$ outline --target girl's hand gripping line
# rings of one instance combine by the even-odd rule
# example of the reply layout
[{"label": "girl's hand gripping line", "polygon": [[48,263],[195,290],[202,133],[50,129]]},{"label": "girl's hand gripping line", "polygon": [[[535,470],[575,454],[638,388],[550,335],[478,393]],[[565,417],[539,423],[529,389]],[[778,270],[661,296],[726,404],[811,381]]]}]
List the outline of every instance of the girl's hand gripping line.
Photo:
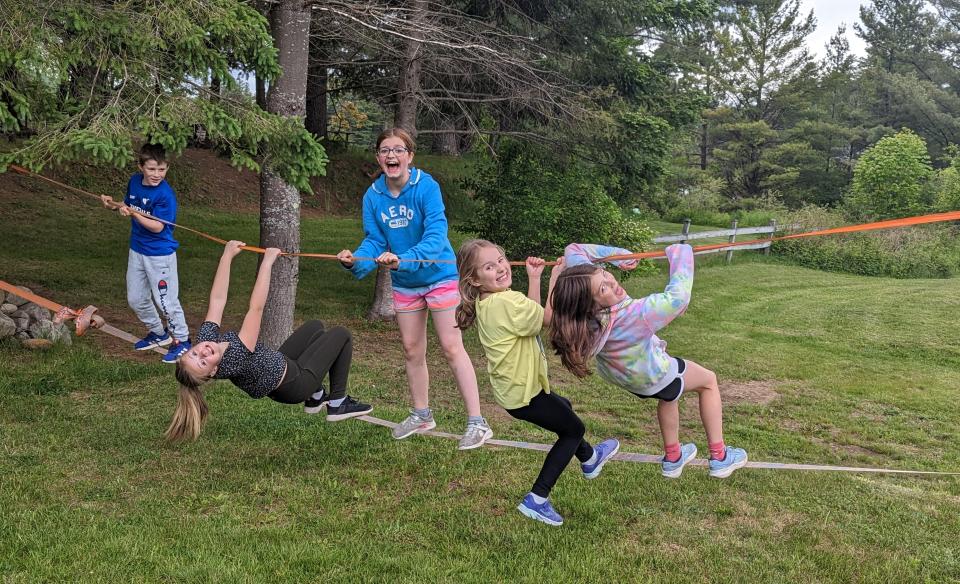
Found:
[{"label": "girl's hand gripping line", "polygon": [[207,314],[205,320],[220,325],[228,294],[231,264],[234,257],[239,254],[245,243],[233,240],[226,244],[211,287]]},{"label": "girl's hand gripping line", "polygon": [[399,259],[397,255],[391,252],[387,251],[379,255],[376,259],[376,263],[380,265],[385,266],[391,269],[397,269],[399,266]]},{"label": "girl's hand gripping line", "polygon": [[260,330],[263,310],[268,296],[273,265],[278,257],[282,254],[282,250],[275,248],[267,248],[260,266],[250,300],[248,310],[238,335],[241,340],[248,350],[254,351],[255,349]]},{"label": "girl's hand gripping line", "polygon": [[529,281],[528,298],[540,304],[541,300],[540,287],[540,279],[546,262],[541,258],[537,257],[527,257],[525,266]]},{"label": "girl's hand gripping line", "polygon": [[552,268],[548,285],[548,290],[547,299],[545,305],[543,325],[549,327],[552,320],[552,296],[555,285],[560,275],[566,267],[565,256],[557,257],[556,265]]}]

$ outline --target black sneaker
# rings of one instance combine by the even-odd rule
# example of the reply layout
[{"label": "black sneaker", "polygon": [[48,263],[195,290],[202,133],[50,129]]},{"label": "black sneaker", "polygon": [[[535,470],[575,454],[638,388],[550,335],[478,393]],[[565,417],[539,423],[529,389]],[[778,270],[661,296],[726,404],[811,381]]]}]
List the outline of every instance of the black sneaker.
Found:
[{"label": "black sneaker", "polygon": [[304,403],[304,411],[308,414],[317,414],[328,405],[328,395],[325,390],[320,399],[316,399],[311,396]]},{"label": "black sneaker", "polygon": [[373,407],[367,404],[361,403],[348,395],[341,404],[337,407],[328,404],[326,420],[330,422],[343,420],[368,414],[372,411]]}]

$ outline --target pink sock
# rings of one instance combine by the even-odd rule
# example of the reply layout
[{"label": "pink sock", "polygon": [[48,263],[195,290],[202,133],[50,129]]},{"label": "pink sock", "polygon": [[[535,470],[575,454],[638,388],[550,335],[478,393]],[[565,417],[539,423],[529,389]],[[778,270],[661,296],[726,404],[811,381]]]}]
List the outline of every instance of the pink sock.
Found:
[{"label": "pink sock", "polygon": [[681,456],[681,447],[680,443],[673,443],[675,444],[665,445],[664,449],[665,451],[665,457],[666,461],[671,462],[675,462],[679,460]]},{"label": "pink sock", "polygon": [[718,460],[723,460],[725,457],[725,444],[722,440],[715,443],[709,443],[708,446],[710,451],[710,455],[711,459]]}]

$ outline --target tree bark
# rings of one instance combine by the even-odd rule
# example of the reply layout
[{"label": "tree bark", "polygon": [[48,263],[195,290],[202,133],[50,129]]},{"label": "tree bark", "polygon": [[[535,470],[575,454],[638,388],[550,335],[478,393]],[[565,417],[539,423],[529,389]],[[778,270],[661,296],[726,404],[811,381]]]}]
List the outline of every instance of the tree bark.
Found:
[{"label": "tree bark", "polygon": [[[415,138],[417,134],[417,113],[420,96],[422,65],[420,60],[421,42],[414,39],[407,39],[403,59],[399,67],[398,90],[399,100],[395,112],[395,125],[406,130]],[[413,13],[412,19],[414,23],[411,30],[417,30],[416,22],[421,21],[425,16],[427,5],[427,0],[410,0],[409,4]]]},{"label": "tree bark", "polygon": [[366,317],[372,321],[387,320],[391,321],[396,319],[396,314],[393,302],[392,285],[389,268],[378,267],[376,275],[376,280],[374,300],[372,305]]},{"label": "tree bark", "polygon": [[[307,78],[310,11],[303,8],[303,0],[284,0],[273,7],[273,32],[282,73],[271,85],[267,100],[267,111],[284,116],[294,116],[303,119],[305,115],[305,99]],[[300,252],[300,195],[298,190],[284,181],[267,161],[263,165],[261,175],[260,241],[261,247],[277,247],[289,252]],[[261,340],[270,347],[277,348],[292,332],[299,267],[296,257],[280,257],[273,268],[270,292],[264,312]]]},{"label": "tree bark", "polygon": [[[306,98],[306,129],[312,133],[319,141],[327,138],[327,91],[328,85],[327,48],[321,40],[314,40],[310,42]],[[322,21],[318,16],[314,16],[311,26],[311,30],[316,30],[320,25]]]}]

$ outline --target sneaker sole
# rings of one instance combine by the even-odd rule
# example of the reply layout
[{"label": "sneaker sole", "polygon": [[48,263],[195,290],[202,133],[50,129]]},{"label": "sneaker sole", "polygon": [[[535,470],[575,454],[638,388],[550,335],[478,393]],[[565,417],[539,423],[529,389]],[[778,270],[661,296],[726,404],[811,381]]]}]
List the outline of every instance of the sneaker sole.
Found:
[{"label": "sneaker sole", "polygon": [[171,337],[166,340],[167,341],[162,341],[153,343],[148,346],[140,348],[135,348],[135,350],[140,351],[144,351],[151,350],[157,348],[169,346],[173,342]]},{"label": "sneaker sole", "polygon": [[517,508],[524,516],[552,526],[561,526],[563,522],[562,521],[558,522],[548,518],[526,507],[521,503]]},{"label": "sneaker sole", "polygon": [[328,412],[326,417],[326,421],[330,422],[334,422],[356,417],[364,416],[372,412],[373,408],[371,406],[368,410],[351,412],[343,414],[330,414],[330,409],[328,408]]},{"label": "sneaker sole", "polygon": [[618,444],[616,448],[603,460],[599,463],[597,467],[590,473],[584,473],[584,477],[587,479],[592,479],[597,478],[600,474],[602,470],[604,465],[615,455],[619,452],[620,445]]},{"label": "sneaker sole", "polygon": [[492,438],[493,434],[492,429],[488,429],[480,441],[474,444],[466,446],[458,446],[458,450],[468,450],[477,448],[485,444],[488,440]]},{"label": "sneaker sole", "polygon": [[680,477],[684,467],[690,462],[694,460],[697,454],[698,453],[695,447],[692,454],[679,468],[668,471],[664,471],[661,466],[662,476],[673,479]]},{"label": "sneaker sole", "polygon": [[404,434],[400,435],[393,434],[393,437],[398,440],[406,438],[412,435],[417,433],[421,433],[432,429],[436,427],[435,419],[429,422],[421,425]]},{"label": "sneaker sole", "polygon": [[319,413],[327,407],[327,402],[323,402],[321,405],[314,407],[310,407],[304,406],[304,412],[307,414],[315,414]]},{"label": "sneaker sole", "polygon": [[737,462],[729,466],[716,472],[711,470],[709,473],[709,476],[715,478],[726,478],[730,476],[734,471],[745,466],[747,462],[747,457],[745,456],[742,461]]}]

